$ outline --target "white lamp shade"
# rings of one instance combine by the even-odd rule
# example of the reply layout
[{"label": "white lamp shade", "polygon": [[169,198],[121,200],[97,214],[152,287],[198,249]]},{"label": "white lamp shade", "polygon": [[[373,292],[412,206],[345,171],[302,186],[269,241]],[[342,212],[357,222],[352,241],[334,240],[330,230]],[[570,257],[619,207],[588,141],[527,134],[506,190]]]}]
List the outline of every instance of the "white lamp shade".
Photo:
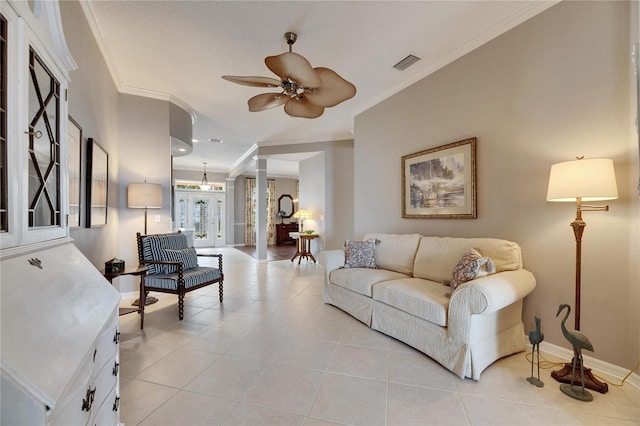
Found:
[{"label": "white lamp shade", "polygon": [[299,209],[294,213],[293,217],[299,219],[309,219],[312,217],[306,209]]},{"label": "white lamp shade", "polygon": [[547,196],[547,201],[568,202],[576,202],[578,197],[583,201],[599,201],[617,199],[618,195],[613,163],[612,159],[580,159],[577,160],[559,163],[552,165],[550,173]]},{"label": "white lamp shade", "polygon": [[127,206],[130,208],[162,208],[162,187],[160,184],[144,183],[132,183],[128,185],[127,192]]}]

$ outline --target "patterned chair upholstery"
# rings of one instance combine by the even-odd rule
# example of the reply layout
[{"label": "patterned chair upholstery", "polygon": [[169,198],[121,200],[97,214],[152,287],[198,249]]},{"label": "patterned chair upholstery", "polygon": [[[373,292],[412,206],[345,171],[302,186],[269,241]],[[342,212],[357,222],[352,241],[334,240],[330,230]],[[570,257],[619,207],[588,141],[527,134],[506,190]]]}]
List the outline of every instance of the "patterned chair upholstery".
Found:
[{"label": "patterned chair upholstery", "polygon": [[[158,292],[178,294],[178,303],[179,319],[182,320],[184,315],[184,295],[188,292],[217,282],[219,286],[219,301],[223,301],[223,276],[222,254],[198,254],[193,247],[188,247],[187,237],[179,231],[175,233],[148,235],[137,234],[137,242],[139,265],[149,268],[144,281],[145,293],[150,290]],[[198,266],[197,256],[218,257],[218,268]],[[144,299],[139,302],[144,306]]]}]

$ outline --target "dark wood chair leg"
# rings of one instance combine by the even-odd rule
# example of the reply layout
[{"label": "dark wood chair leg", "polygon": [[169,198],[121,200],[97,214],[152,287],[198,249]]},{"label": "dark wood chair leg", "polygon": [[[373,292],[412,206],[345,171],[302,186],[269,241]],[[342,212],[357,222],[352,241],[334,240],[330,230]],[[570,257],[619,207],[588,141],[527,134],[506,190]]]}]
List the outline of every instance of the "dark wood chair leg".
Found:
[{"label": "dark wood chair leg", "polygon": [[223,300],[223,282],[220,282],[219,285],[219,301],[222,302]]},{"label": "dark wood chair leg", "polygon": [[141,274],[140,280],[139,297],[139,301],[138,305],[140,316],[140,328],[142,331],[144,324],[144,312],[146,301],[146,296],[148,292],[145,288],[145,276]]},{"label": "dark wood chair leg", "polygon": [[179,320],[183,320],[184,314],[184,292],[182,291],[180,291],[178,296],[179,298]]}]

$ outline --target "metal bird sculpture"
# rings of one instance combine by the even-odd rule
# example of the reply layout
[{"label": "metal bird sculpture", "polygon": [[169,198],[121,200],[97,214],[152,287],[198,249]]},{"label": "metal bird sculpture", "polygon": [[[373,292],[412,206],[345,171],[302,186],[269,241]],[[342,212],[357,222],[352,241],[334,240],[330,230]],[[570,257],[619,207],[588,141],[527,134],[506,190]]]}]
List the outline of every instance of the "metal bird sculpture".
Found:
[{"label": "metal bird sculpture", "polygon": [[[534,319],[536,326],[535,330],[529,331],[528,335],[530,343],[532,344],[531,365],[531,376],[527,380],[529,383],[538,387],[543,387],[544,383],[540,379],[540,362],[539,347],[540,343],[544,340],[544,335],[541,331],[540,324],[540,318],[536,315]],[[533,377],[534,351],[537,353],[537,378]]]},{"label": "metal bird sculpture", "polygon": [[[562,392],[571,397],[583,401],[593,401],[593,396],[585,389],[584,382],[584,373],[582,351],[584,349],[593,352],[594,350],[592,345],[588,338],[582,332],[575,330],[567,330],[565,323],[571,312],[571,307],[567,304],[561,304],[556,315],[557,318],[562,311],[566,309],[566,313],[561,322],[561,329],[564,336],[572,345],[574,353],[571,380],[571,384],[561,384],[560,388]],[[580,360],[580,375],[581,391],[573,387],[575,378],[576,360]]]}]

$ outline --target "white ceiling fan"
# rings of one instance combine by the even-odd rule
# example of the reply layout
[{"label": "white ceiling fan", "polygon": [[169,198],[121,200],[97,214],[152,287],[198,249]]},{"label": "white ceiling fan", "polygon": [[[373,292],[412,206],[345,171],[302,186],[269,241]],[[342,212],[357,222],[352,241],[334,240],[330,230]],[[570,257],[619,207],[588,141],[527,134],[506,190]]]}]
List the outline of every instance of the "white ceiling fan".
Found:
[{"label": "white ceiling fan", "polygon": [[300,55],[292,52],[292,45],[297,41],[297,34],[288,31],[284,36],[290,51],[276,56],[269,56],[265,58],[265,64],[280,80],[268,77],[246,76],[235,76],[223,75],[223,79],[239,84],[255,87],[281,88],[282,92],[270,93],[264,93],[248,99],[249,111],[256,112],[276,107],[285,104],[284,109],[287,114],[294,117],[315,118],[321,116],[326,108],[335,106],[353,97],[356,93],[356,87],[329,68],[321,67],[313,68],[307,59]]}]

